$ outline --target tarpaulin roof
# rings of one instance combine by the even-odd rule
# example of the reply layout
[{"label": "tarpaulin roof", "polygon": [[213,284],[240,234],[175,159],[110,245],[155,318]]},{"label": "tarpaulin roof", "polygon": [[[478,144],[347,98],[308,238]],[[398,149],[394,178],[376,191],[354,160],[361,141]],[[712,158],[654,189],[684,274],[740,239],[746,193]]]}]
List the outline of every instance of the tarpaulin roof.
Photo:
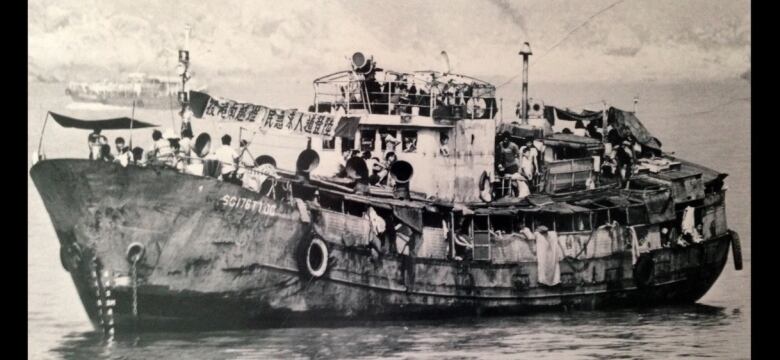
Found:
[{"label": "tarpaulin roof", "polygon": [[159,126],[126,117],[98,120],[83,120],[58,114],[53,112],[49,112],[53,119],[59,124],[64,127],[83,129],[93,129],[109,130],[139,128],[156,127]]},{"label": "tarpaulin roof", "polygon": [[638,119],[633,112],[625,111],[612,107],[608,110],[608,122],[623,132],[626,130],[634,136],[639,143],[648,147],[659,150],[661,149],[661,142],[650,134],[650,133]]},{"label": "tarpaulin roof", "polygon": [[552,125],[555,120],[555,116],[561,120],[578,121],[576,120],[586,121],[601,120],[602,116],[602,111],[597,111],[585,110],[581,113],[576,113],[567,109],[566,110],[551,106],[545,106],[545,116],[549,119]]},{"label": "tarpaulin roof", "polygon": [[[661,149],[661,142],[651,134],[638,119],[633,112],[625,111],[614,107],[610,107],[607,112],[608,123],[616,127],[622,134],[629,133],[641,144],[657,150]],[[601,126],[603,111],[596,111],[584,110],[581,114],[551,106],[545,106],[545,117],[550,124],[554,124],[555,119],[575,121],[579,120],[584,121],[595,121]]]}]

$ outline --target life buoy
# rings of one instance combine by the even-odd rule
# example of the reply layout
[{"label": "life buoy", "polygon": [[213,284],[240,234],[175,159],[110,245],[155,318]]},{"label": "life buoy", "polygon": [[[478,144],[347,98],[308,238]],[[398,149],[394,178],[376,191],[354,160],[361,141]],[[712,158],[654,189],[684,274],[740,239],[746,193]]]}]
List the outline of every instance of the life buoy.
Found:
[{"label": "life buoy", "polygon": [[734,263],[735,270],[742,270],[743,266],[741,248],[741,243],[738,235],[735,231],[730,231],[731,235],[731,240],[732,252]]},{"label": "life buoy", "polygon": [[299,270],[304,277],[309,278],[319,278],[325,275],[328,269],[329,250],[326,244],[321,238],[314,236],[307,241],[302,242],[299,252],[298,260]]},{"label": "life buoy", "polygon": [[482,201],[487,202],[492,202],[492,188],[489,176],[487,171],[483,171],[480,177],[478,185],[479,189],[479,196]]},{"label": "life buoy", "polygon": [[650,286],[653,280],[654,262],[653,257],[649,254],[640,255],[633,269],[633,276],[635,284],[640,288],[644,288]]},{"label": "life buoy", "polygon": [[77,269],[80,265],[82,258],[82,253],[80,247],[77,243],[73,242],[68,245],[61,246],[60,251],[60,256],[61,264],[66,271],[71,272]]}]

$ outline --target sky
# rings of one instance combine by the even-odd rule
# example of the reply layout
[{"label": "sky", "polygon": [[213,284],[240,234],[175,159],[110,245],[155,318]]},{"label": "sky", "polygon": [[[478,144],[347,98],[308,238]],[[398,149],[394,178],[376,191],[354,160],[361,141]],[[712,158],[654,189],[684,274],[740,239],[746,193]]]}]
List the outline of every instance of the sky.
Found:
[{"label": "sky", "polygon": [[33,0],[28,3],[28,70],[30,77],[76,80],[83,77],[138,71],[175,74],[176,50],[182,46],[185,23],[192,26],[190,45],[193,71],[205,77],[287,76],[304,81],[345,69],[348,57],[357,50],[373,56],[381,67],[403,71],[447,68],[439,53],[446,50],[453,71],[502,82],[520,73],[522,64],[518,51],[526,40],[531,43],[531,81],[561,82],[702,81],[738,78],[750,70],[751,22],[749,0],[585,0],[581,1],[539,0],[364,1],[350,0],[221,1],[87,0]]}]

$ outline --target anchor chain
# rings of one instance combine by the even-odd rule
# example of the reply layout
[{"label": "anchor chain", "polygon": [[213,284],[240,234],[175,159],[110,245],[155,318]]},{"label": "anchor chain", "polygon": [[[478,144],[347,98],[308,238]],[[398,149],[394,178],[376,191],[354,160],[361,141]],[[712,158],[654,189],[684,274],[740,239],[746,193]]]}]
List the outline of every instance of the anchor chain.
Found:
[{"label": "anchor chain", "polygon": [[137,320],[138,315],[137,292],[137,267],[136,265],[138,260],[136,258],[132,263],[131,267],[132,273],[132,311],[133,317]]}]

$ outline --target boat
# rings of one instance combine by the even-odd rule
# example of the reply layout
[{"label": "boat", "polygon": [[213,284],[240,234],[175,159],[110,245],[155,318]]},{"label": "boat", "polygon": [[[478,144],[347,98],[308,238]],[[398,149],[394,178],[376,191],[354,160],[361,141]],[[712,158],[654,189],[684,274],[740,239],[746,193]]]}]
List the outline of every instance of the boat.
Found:
[{"label": "boat", "polygon": [[[193,91],[182,97],[192,118],[186,123],[194,130],[216,120],[236,126],[242,153],[253,159],[227,165],[211,157],[219,134],[204,131],[197,136],[191,154],[122,165],[116,162],[50,158],[38,153],[30,174],[54,225],[61,249],[61,264],[71,276],[86,311],[96,330],[107,334],[164,329],[259,327],[330,321],[437,318],[520,314],[551,310],[600,309],[694,303],[703,296],[723,272],[731,248],[736,269],[743,267],[738,234],[728,228],[725,213],[726,174],[664,153],[660,140],[650,135],[633,112],[613,108],[576,112],[528,98],[526,75],[521,110],[505,118],[493,84],[465,75],[434,71],[398,72],[379,68],[376,61],[360,52],[353,54],[349,68],[314,80],[314,103],[305,111],[267,107]],[[536,172],[524,179],[503,165],[512,142],[524,153],[541,143]],[[92,121],[51,113],[53,119],[65,127],[127,129],[153,125],[131,118]],[[634,160],[621,172],[604,170],[614,150],[634,151]],[[247,127],[265,134],[264,140],[280,135],[283,145],[251,141],[243,132]],[[225,166],[238,168],[233,174],[219,175]],[[520,194],[523,181],[531,194]]]},{"label": "boat", "polygon": [[[182,86],[180,77],[155,75],[137,72],[128,74],[122,80],[104,80],[96,82],[68,82],[65,92],[74,102],[97,103],[108,105],[126,107],[133,107],[166,110],[180,107],[182,102],[176,97]],[[205,91],[205,86],[200,89]]]}]

